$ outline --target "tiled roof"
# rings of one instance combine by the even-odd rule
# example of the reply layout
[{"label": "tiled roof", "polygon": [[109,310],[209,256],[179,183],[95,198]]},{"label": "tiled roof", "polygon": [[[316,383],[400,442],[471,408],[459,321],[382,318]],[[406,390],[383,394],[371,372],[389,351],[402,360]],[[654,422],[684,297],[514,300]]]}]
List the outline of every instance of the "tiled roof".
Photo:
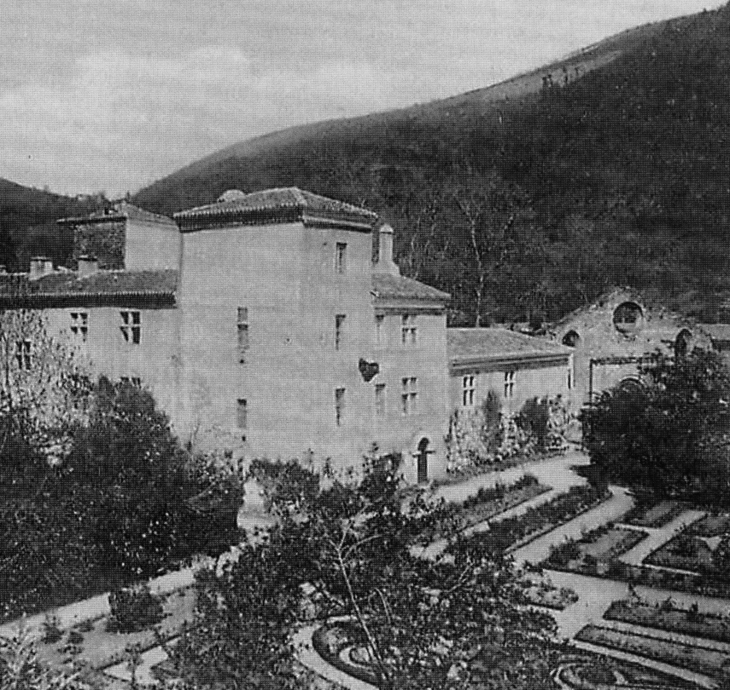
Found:
[{"label": "tiled roof", "polygon": [[373,294],[376,298],[393,299],[411,299],[444,302],[450,300],[450,295],[428,285],[406,277],[384,273],[374,273],[372,277]]},{"label": "tiled roof", "polygon": [[730,341],[730,324],[718,323],[720,324],[706,324],[699,324],[700,328],[709,335],[712,340],[721,341]]},{"label": "tiled roof", "polygon": [[60,306],[85,303],[108,302],[116,303],[121,299],[145,299],[169,304],[174,303],[178,272],[170,269],[127,271],[99,271],[85,277],[79,277],[76,272],[61,270],[35,280],[28,280],[28,274],[10,274],[0,275],[0,305],[7,307],[20,306]]},{"label": "tiled roof", "polygon": [[119,222],[127,219],[138,220],[144,222],[177,227],[176,223],[170,218],[166,216],[153,213],[125,201],[122,201],[110,208],[95,212],[83,217],[73,217],[61,219],[57,221],[60,224],[67,225],[90,224],[102,222]]},{"label": "tiled roof", "polygon": [[183,230],[192,230],[236,224],[252,224],[316,220],[342,221],[369,231],[377,220],[377,215],[370,211],[347,203],[335,200],[293,187],[263,190],[241,195],[224,195],[225,200],[176,213],[174,217]]},{"label": "tiled roof", "polygon": [[452,363],[482,359],[524,358],[528,359],[548,357],[567,357],[573,352],[572,348],[537,337],[529,336],[502,328],[447,328],[447,343],[449,359]]}]

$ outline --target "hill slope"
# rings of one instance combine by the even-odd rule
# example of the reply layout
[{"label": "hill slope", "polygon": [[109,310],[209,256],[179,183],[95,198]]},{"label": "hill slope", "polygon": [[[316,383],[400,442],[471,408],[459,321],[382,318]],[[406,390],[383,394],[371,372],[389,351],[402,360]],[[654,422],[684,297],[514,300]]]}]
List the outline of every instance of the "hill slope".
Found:
[{"label": "hill slope", "polygon": [[84,214],[94,207],[94,202],[90,200],[82,202],[75,199],[28,187],[0,178],[0,263],[10,270],[26,270],[30,256],[45,255],[53,258],[56,263],[64,263],[70,247],[69,238],[59,233],[55,220],[61,217]]},{"label": "hill slope", "polygon": [[489,319],[555,317],[594,298],[612,284],[627,284],[673,299],[673,306],[706,314],[716,294],[730,289],[730,262],[726,238],[730,208],[730,10],[725,9],[641,27],[608,39],[553,64],[494,86],[433,103],[366,117],[304,125],[238,144],[191,165],[136,194],[135,203],[163,213],[210,201],[224,189],[295,185],[371,207],[397,228],[397,253],[405,272],[454,294],[454,323]]}]

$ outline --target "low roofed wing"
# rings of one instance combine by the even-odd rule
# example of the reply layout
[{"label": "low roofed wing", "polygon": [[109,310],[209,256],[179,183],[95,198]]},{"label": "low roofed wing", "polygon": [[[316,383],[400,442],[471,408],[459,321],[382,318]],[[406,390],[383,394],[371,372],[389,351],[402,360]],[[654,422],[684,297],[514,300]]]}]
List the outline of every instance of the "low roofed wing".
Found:
[{"label": "low roofed wing", "polygon": [[452,364],[475,361],[511,358],[519,359],[552,358],[567,358],[573,352],[572,348],[537,337],[529,336],[502,328],[448,328],[447,333],[447,342],[449,359]]},{"label": "low roofed wing", "polygon": [[58,271],[35,280],[29,280],[28,274],[12,274],[0,275],[0,307],[7,308],[64,306],[77,303],[113,302],[120,298],[146,298],[169,304],[174,304],[178,278],[178,271],[169,269],[126,271],[99,271],[84,277],[70,271]]}]

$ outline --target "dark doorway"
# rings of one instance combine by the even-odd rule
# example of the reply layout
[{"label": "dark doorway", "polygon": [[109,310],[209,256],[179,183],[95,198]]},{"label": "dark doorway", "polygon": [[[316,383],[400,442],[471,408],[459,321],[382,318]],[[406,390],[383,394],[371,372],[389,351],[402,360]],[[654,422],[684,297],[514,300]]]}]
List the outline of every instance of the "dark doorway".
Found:
[{"label": "dark doorway", "polygon": [[428,449],[430,442],[428,438],[424,437],[418,442],[417,467],[417,479],[418,483],[425,483],[428,479],[428,455],[434,452]]}]

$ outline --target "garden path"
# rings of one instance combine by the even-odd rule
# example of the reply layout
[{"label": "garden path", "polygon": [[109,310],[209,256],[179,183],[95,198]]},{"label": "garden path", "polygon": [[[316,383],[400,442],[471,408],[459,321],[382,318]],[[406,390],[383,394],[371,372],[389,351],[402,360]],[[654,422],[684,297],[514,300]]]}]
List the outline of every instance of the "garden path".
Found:
[{"label": "garden path", "polygon": [[[619,556],[619,560],[630,565],[641,565],[646,557],[669,541],[688,526],[704,517],[707,513],[697,510],[688,510],[683,512],[671,521],[658,528],[639,527],[640,531],[645,532],[648,536],[628,551]],[[630,525],[625,526],[630,529],[635,529]]]}]

